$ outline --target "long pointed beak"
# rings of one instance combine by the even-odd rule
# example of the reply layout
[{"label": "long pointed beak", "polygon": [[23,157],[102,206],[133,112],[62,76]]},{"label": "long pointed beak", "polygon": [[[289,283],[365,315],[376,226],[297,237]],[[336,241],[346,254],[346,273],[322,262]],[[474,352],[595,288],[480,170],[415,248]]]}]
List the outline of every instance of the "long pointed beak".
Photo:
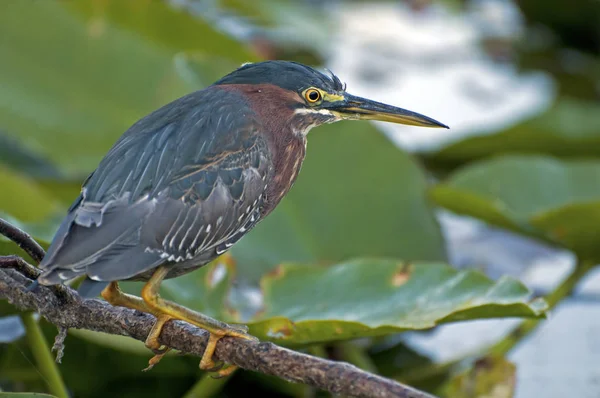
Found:
[{"label": "long pointed beak", "polygon": [[340,114],[342,118],[349,119],[372,120],[391,122],[400,124],[425,127],[448,128],[448,126],[431,118],[421,114],[393,106],[345,93],[344,100],[331,103],[325,107]]}]

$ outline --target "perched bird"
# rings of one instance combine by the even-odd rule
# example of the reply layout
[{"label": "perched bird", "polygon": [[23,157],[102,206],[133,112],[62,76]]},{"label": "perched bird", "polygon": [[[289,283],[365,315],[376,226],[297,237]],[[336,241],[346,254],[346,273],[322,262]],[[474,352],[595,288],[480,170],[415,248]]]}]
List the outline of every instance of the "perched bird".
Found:
[{"label": "perched bird", "polygon": [[[139,120],[124,133],[84,183],[80,194],[69,209],[40,266],[42,273],[37,282],[42,285],[59,284],[85,274],[79,292],[86,297],[101,295],[113,305],[123,306],[154,314],[157,321],[146,342],[147,346],[162,355],[158,339],[164,323],[172,319],[180,319],[207,330],[211,336],[200,365],[201,369],[216,369],[212,357],[217,341],[224,336],[252,339],[245,327],[226,324],[159,297],[161,281],[193,271],[224,253],[271,212],[288,192],[296,179],[305,156],[307,132],[313,127],[342,120],[379,120],[425,127],[447,127],[433,119],[410,111],[351,95],[337,77],[298,63],[281,61],[245,64],[207,88],[191,93],[168,104]],[[120,292],[117,282],[125,280],[146,281],[140,298]],[[232,367],[221,370],[222,374],[228,373]]]}]

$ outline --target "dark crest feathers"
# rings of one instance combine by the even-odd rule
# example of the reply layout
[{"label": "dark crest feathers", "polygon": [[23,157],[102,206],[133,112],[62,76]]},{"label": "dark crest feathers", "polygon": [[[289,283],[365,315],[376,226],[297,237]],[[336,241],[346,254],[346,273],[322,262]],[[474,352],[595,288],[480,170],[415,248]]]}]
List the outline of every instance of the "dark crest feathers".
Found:
[{"label": "dark crest feathers", "polygon": [[266,62],[252,63],[245,64],[236,70],[216,82],[215,85],[230,84],[261,84],[268,83],[273,84],[285,89],[299,92],[309,87],[318,87],[330,92],[338,92],[345,91],[345,86],[336,75],[329,71],[329,76],[311,67],[297,63],[288,61],[264,61]]}]

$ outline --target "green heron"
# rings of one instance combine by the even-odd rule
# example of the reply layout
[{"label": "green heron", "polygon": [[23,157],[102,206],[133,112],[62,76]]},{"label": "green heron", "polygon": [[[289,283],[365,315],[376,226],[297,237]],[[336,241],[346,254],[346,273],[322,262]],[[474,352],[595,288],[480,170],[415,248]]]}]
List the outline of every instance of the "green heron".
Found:
[{"label": "green heron", "polygon": [[[212,358],[217,341],[224,336],[252,339],[245,327],[226,324],[159,297],[159,286],[164,279],[179,276],[205,265],[225,252],[273,210],[292,187],[305,157],[306,135],[312,127],[342,120],[379,120],[425,127],[448,127],[423,115],[349,94],[339,78],[298,63],[278,61],[245,64],[207,88],[191,93],[168,104],[139,120],[126,131],[83,184],[81,192],[68,211],[40,265],[43,271],[37,282],[42,285],[53,285],[86,275],[78,290],[83,297],[93,297],[99,294],[112,305],[123,306],[154,314],[157,320],[145,344],[157,354],[157,362],[165,351],[158,340],[163,325],[171,319],[183,320],[210,332],[209,342],[200,364],[201,369],[218,370]],[[122,292],[117,283],[124,280],[146,281],[139,298]],[[232,367],[220,370],[225,375]]]}]

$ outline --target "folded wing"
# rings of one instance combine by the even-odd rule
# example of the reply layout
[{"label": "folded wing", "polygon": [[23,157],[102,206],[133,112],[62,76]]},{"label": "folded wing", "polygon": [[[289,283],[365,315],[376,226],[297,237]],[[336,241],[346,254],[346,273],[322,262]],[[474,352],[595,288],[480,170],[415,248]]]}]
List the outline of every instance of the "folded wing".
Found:
[{"label": "folded wing", "polygon": [[[131,127],[115,145],[84,185],[80,196],[71,207],[40,266],[44,270],[39,283],[54,284],[84,274],[95,281],[108,281],[129,279],[165,263],[206,263],[226,250],[258,222],[271,163],[267,144],[251,111],[234,92],[208,107],[198,107],[211,96],[209,89],[189,95],[153,113]],[[223,117],[213,117],[216,108]]]}]

